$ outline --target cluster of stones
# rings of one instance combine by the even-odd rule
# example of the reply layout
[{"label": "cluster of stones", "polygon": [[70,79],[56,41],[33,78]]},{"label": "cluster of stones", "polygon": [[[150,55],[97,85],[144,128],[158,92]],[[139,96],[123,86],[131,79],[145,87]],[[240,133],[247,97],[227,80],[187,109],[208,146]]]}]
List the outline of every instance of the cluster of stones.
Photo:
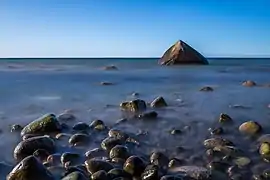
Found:
[{"label": "cluster of stones", "polygon": [[[21,133],[22,141],[14,148],[14,158],[17,164],[7,176],[7,180],[55,180],[59,179],[66,180],[85,180],[89,179],[96,180],[128,180],[134,179],[153,180],[157,179],[168,180],[172,179],[187,180],[235,179],[248,179],[252,176],[244,170],[252,163],[248,156],[231,141],[221,137],[224,131],[222,126],[233,122],[233,120],[228,114],[220,114],[219,121],[221,126],[210,130],[212,137],[203,142],[208,163],[205,167],[196,165],[185,164],[185,160],[176,158],[169,159],[164,152],[156,151],[148,155],[142,154],[137,150],[140,146],[140,142],[135,134],[125,132],[119,129],[107,127],[102,120],[95,120],[88,124],[83,122],[75,123],[71,128],[64,122],[73,122],[77,118],[69,113],[64,113],[57,116],[53,114],[47,114],[30,123],[23,128],[19,125],[12,126],[12,131]],[[142,100],[138,99],[121,103],[120,107],[123,111],[127,111],[134,114],[134,118],[141,119],[148,119],[157,118],[157,113],[153,110],[147,111],[149,105],[151,109],[160,108],[164,108],[168,105],[163,97],[158,97],[149,104]],[[270,135],[266,134],[261,136],[258,140],[259,143],[258,152],[264,161],[270,161]],[[255,121],[247,121],[239,126],[239,131],[244,134],[250,136],[258,135],[262,130],[261,126]],[[105,138],[101,140],[99,147],[92,148],[81,153],[77,151],[89,146],[95,139],[97,133],[106,133]],[[253,176],[255,178],[263,180],[269,178],[269,174],[267,170],[261,174]],[[60,153],[61,146],[63,142],[72,151],[65,151]],[[181,134],[181,130],[173,129],[170,134]],[[72,133],[64,133],[66,129],[70,129]]]}]

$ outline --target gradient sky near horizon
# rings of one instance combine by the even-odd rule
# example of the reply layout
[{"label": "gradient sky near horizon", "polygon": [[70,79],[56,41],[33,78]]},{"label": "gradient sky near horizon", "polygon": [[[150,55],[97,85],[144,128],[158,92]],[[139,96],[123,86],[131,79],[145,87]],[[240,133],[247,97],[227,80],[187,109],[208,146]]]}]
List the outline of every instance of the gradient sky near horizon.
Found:
[{"label": "gradient sky near horizon", "polygon": [[270,56],[270,0],[228,0],[224,1],[218,0],[107,0],[1,0],[0,5],[0,57],[159,57],[172,44],[179,39],[183,40],[207,57],[220,56],[235,56],[239,57]]}]

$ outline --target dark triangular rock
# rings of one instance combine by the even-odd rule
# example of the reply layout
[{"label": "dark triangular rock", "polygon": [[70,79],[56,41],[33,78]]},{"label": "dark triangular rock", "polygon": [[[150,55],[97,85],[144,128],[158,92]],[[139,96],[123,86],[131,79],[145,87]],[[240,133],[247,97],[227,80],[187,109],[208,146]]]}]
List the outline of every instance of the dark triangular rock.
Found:
[{"label": "dark triangular rock", "polygon": [[179,40],[166,51],[163,55],[159,61],[159,64],[164,65],[172,65],[199,64],[204,65],[208,64],[208,62],[206,58],[198,52],[183,41]]}]

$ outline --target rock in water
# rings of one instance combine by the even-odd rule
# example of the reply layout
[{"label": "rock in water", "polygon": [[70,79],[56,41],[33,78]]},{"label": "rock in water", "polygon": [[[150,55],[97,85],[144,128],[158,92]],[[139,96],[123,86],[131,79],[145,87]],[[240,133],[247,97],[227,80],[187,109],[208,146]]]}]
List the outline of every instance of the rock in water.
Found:
[{"label": "rock in water", "polygon": [[21,132],[21,136],[23,136],[27,134],[46,134],[54,132],[58,132],[61,130],[61,126],[59,122],[54,114],[47,114],[45,115],[25,126]]},{"label": "rock in water", "polygon": [[261,131],[262,128],[257,122],[253,121],[248,121],[244,123],[239,126],[239,131],[245,134],[253,135],[256,134]]},{"label": "rock in water", "polygon": [[55,144],[53,140],[50,137],[46,136],[36,136],[38,137],[33,137],[25,140],[19,143],[14,150],[14,156],[15,160],[20,161],[26,157],[33,154],[36,150],[41,149],[46,150],[47,152],[51,154],[54,153],[55,149]]},{"label": "rock in water", "polygon": [[183,173],[196,180],[207,179],[211,178],[210,177],[210,170],[209,172],[206,168],[197,166],[180,166],[182,167],[178,167],[171,170],[172,172],[176,172]]},{"label": "rock in water", "polygon": [[38,159],[33,156],[29,156],[25,158],[17,165],[16,165],[14,169],[8,174],[7,179],[8,180],[50,180],[54,180],[54,178],[52,175],[44,166]]},{"label": "rock in water", "polygon": [[163,55],[159,61],[159,64],[164,65],[175,65],[194,64],[198,64],[205,65],[209,64],[206,58],[198,52],[183,41],[181,40],[179,40],[166,51]]}]

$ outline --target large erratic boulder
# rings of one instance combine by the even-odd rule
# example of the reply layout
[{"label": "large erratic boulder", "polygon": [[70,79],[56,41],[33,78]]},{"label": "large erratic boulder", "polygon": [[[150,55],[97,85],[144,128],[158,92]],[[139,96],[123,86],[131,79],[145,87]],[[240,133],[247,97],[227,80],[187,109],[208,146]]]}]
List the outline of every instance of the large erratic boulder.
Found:
[{"label": "large erratic boulder", "polygon": [[191,64],[205,65],[209,64],[206,58],[182,40],[179,40],[166,51],[163,55],[159,61],[159,64],[164,65],[193,65]]}]

